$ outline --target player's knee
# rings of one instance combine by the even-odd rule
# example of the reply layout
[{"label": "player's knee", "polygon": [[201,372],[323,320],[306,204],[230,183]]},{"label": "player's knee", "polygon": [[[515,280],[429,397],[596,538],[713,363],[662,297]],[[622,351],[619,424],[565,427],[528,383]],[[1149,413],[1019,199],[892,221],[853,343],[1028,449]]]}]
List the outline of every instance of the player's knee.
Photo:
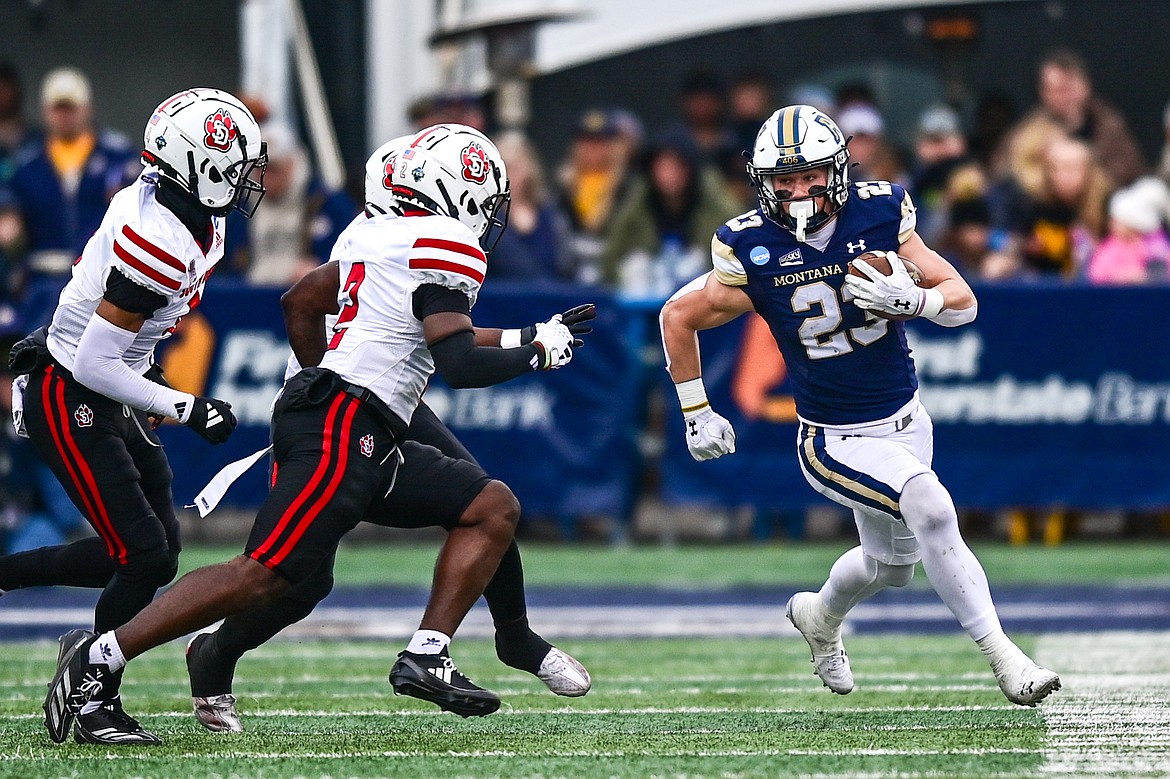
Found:
[{"label": "player's knee", "polygon": [[913,477],[908,481],[903,490],[900,503],[902,514],[907,526],[919,539],[946,531],[958,525],[957,513],[949,494],[932,472]]},{"label": "player's knee", "polygon": [[237,600],[236,607],[240,609],[269,602],[289,592],[293,584],[269,568],[246,556],[241,555],[227,563],[228,569],[225,573],[235,582],[234,590]]},{"label": "player's knee", "polygon": [[315,575],[293,586],[287,593],[287,597],[306,606],[310,612],[314,606],[329,595],[333,588],[335,580],[332,573]]},{"label": "player's knee", "polygon": [[520,505],[518,500],[509,488],[502,482],[493,480],[487,484],[466,509],[460,519],[460,526],[479,526],[491,532],[509,537],[513,535],[520,516]]},{"label": "player's knee", "polygon": [[149,587],[160,588],[170,583],[175,577],[178,571],[178,558],[176,554],[166,547],[159,547],[146,552],[130,555],[125,564],[119,568],[118,574],[123,580],[131,579]]},{"label": "player's knee", "polygon": [[891,565],[878,562],[877,571],[877,580],[886,586],[898,588],[906,586],[912,581],[915,571],[915,565]]}]

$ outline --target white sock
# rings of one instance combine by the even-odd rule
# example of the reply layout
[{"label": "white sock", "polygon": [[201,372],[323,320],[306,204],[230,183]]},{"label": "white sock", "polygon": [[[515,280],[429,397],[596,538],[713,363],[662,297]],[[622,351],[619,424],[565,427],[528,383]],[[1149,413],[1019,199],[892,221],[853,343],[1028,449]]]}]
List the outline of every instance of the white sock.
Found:
[{"label": "white sock", "polygon": [[438,631],[420,629],[415,632],[406,650],[412,653],[432,655],[441,653],[449,644],[452,638]]},{"label": "white sock", "polygon": [[124,667],[127,663],[113,630],[99,636],[91,645],[89,651],[89,662],[95,664],[107,664],[111,672],[116,672]]},{"label": "white sock", "polygon": [[998,672],[1005,663],[1027,659],[1023,651],[1008,638],[1002,629],[997,629],[988,635],[977,640],[977,644],[994,670]]},{"label": "white sock", "polygon": [[864,554],[861,547],[857,546],[844,553],[833,565],[826,581],[819,592],[822,602],[825,604],[828,616],[840,622],[844,617],[856,604],[885,587],[877,582],[877,561]]},{"label": "white sock", "polygon": [[957,514],[949,494],[933,473],[913,477],[904,488],[900,502],[901,511],[907,526],[915,535],[921,547],[923,568],[932,586],[972,639],[978,640],[1002,630],[990,592],[984,569],[966,544],[959,531]]}]

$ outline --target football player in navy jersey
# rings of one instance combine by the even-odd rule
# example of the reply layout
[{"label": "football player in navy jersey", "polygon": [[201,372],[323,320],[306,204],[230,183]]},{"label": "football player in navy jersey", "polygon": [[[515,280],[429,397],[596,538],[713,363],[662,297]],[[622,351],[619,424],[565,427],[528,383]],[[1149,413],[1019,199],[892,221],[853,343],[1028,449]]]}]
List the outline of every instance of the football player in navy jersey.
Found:
[{"label": "football player in navy jersey", "polygon": [[[809,105],[792,105],[776,111],[760,128],[747,169],[757,191],[759,207],[719,228],[712,241],[714,270],[681,288],[661,310],[661,326],[668,367],[683,410],[688,450],[699,461],[735,452],[735,434],[729,422],[710,407],[703,387],[697,332],[722,325],[753,309],[767,322],[789,369],[800,423],[797,448],[801,469],[814,490],[853,510],[861,544],[838,558],[820,592],[799,592],[787,603],[787,616],[810,644],[815,672],[834,693],[847,694],[853,689],[853,675],[841,639],[841,622],[852,607],[886,587],[908,585],[920,560],[934,589],[989,660],[1003,694],[1014,703],[1031,707],[1060,687],[1059,675],[1036,664],[1003,633],[982,567],[960,535],[954,502],[931,468],[933,437],[932,420],[919,401],[917,380],[901,319],[924,317],[949,328],[973,321],[977,307],[974,293],[955,269],[918,237],[912,199],[900,185],[882,181],[850,183],[848,142],[831,118]],[[887,252],[892,272],[888,276],[862,261],[856,263],[863,276],[849,274],[851,260],[873,250]],[[916,285],[900,257],[913,261],[924,278]]]}]

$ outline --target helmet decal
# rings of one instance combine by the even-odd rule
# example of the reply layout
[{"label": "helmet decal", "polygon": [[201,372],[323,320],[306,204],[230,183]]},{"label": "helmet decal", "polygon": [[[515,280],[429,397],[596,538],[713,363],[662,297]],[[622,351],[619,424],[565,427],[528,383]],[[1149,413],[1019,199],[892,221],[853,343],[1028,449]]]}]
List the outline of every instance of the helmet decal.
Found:
[{"label": "helmet decal", "polygon": [[209,148],[225,152],[229,150],[237,137],[237,129],[230,113],[224,108],[219,108],[205,119],[205,133],[204,144]]},{"label": "helmet decal", "polygon": [[463,149],[461,157],[463,166],[461,174],[464,180],[478,184],[484,184],[491,169],[491,164],[482,146],[477,142],[473,141]]}]

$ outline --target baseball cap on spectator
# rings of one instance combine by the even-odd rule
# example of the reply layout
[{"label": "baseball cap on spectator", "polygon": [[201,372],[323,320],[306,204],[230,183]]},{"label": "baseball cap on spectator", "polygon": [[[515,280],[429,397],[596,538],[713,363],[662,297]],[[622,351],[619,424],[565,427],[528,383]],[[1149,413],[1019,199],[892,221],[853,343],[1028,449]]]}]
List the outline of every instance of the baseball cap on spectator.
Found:
[{"label": "baseball cap on spectator", "polygon": [[917,131],[920,136],[932,138],[941,138],[955,135],[961,132],[959,117],[953,109],[946,105],[938,104],[926,109],[921,115],[918,122]]},{"label": "baseball cap on spectator", "polygon": [[1117,222],[1143,235],[1154,232],[1161,224],[1162,216],[1157,202],[1146,192],[1134,186],[1116,191],[1109,201],[1109,216]]},{"label": "baseball cap on spectator", "polygon": [[844,108],[836,118],[836,122],[841,131],[847,136],[855,136],[859,135],[878,136],[882,135],[884,131],[884,122],[879,112],[874,107],[864,104],[854,104]]},{"label": "baseball cap on spectator", "polygon": [[63,67],[51,71],[45,78],[42,85],[41,95],[42,105],[49,106],[67,104],[78,106],[88,105],[91,98],[91,93],[89,81],[85,75],[75,68]]},{"label": "baseball cap on spectator", "polygon": [[612,138],[618,135],[621,129],[612,112],[602,109],[588,109],[578,119],[574,132],[575,137]]}]

